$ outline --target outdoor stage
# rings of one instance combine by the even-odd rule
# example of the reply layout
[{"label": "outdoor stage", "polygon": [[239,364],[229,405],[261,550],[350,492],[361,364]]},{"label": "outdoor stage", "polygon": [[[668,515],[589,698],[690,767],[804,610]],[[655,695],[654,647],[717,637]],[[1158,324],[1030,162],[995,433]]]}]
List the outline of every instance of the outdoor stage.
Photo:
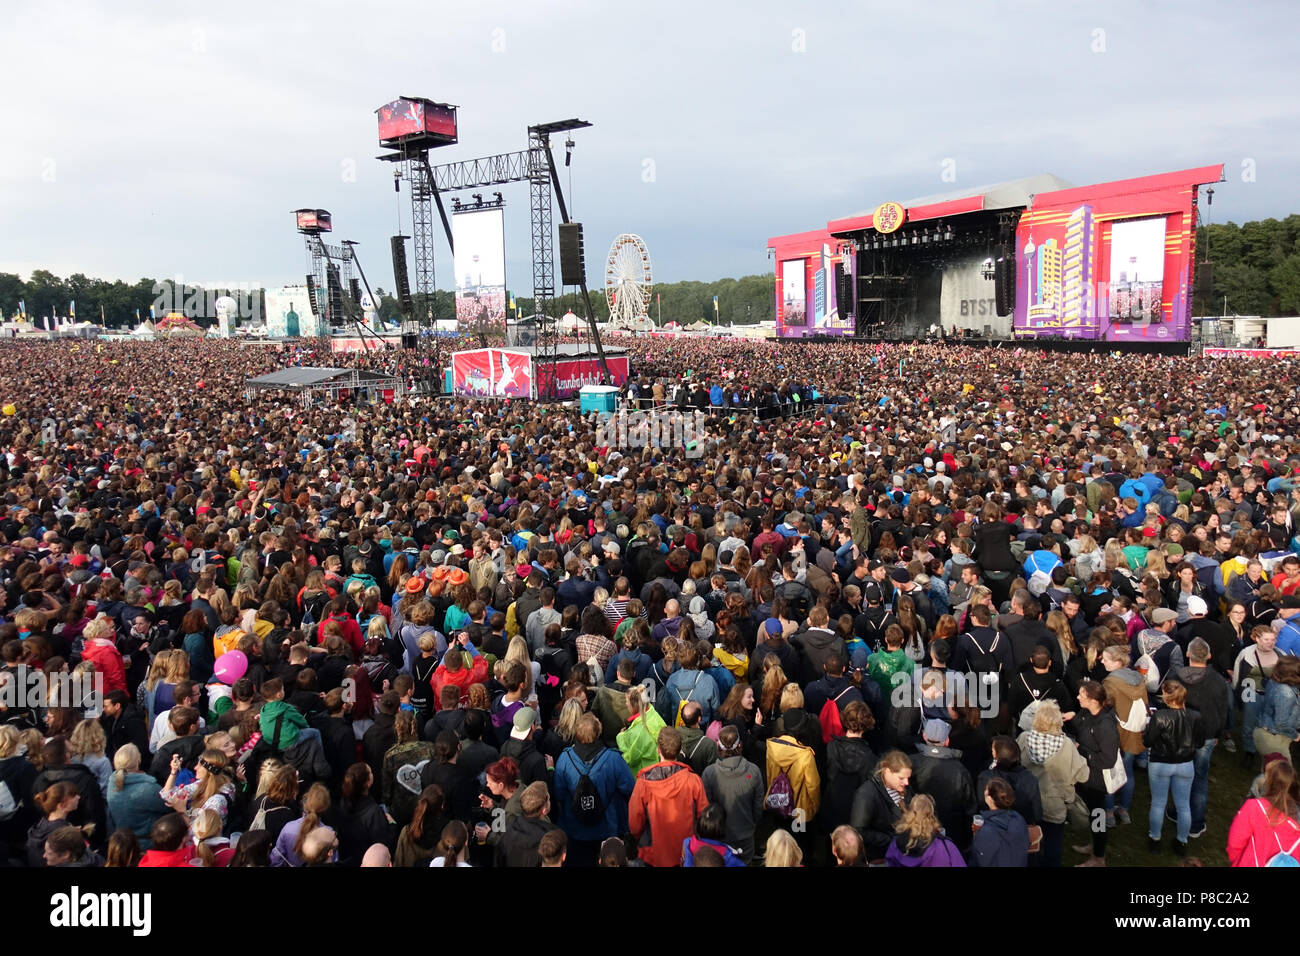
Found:
[{"label": "outdoor stage", "polygon": [[1196,234],[1199,187],[1222,180],[1222,164],[1077,188],[1049,174],[901,202],[885,202],[871,210],[827,222],[822,229],[771,238],[768,244],[775,258],[777,336],[783,339],[853,338],[874,341],[913,341],[961,331],[980,340],[1061,348],[1084,342],[1145,352],[1176,354],[1190,343],[1192,306],[1196,284]]}]

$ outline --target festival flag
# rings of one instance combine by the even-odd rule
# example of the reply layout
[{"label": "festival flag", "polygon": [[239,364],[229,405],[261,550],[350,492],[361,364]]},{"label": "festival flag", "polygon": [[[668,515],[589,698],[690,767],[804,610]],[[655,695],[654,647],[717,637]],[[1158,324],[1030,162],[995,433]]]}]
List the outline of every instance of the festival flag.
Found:
[{"label": "festival flag", "polygon": [[153,320],[156,318],[154,306],[153,308],[152,304],[149,308],[150,319]]},{"label": "festival flag", "polygon": [[137,308],[135,311],[135,316],[138,324],[140,321],[140,310]]},{"label": "festival flag", "polygon": [[71,300],[68,315],[70,319],[75,320],[76,313],[75,312],[75,300]]},{"label": "festival flag", "polygon": [[21,319],[25,321],[27,317],[25,305],[25,301],[20,299],[18,304],[19,306],[19,314]]}]

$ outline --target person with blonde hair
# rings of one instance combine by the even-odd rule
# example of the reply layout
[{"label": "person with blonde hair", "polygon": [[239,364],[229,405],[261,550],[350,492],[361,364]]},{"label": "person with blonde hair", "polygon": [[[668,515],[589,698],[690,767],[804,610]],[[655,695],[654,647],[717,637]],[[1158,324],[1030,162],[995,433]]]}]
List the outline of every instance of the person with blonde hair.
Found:
[{"label": "person with blonde hair", "polygon": [[777,829],[770,836],[765,844],[764,863],[764,868],[797,868],[803,866],[803,853],[794,838],[787,830]]},{"label": "person with blonde hair", "polygon": [[27,828],[34,820],[32,806],[24,797],[31,792],[37,776],[37,769],[22,751],[23,747],[22,735],[14,726],[0,724],[0,783],[4,784],[14,799],[13,813],[0,819],[0,858],[19,858],[23,855]]},{"label": "person with blonde hair", "polygon": [[1038,783],[1042,812],[1039,823],[1043,831],[1038,863],[1045,867],[1060,867],[1065,825],[1069,809],[1075,802],[1075,786],[1086,782],[1089,775],[1087,762],[1074,743],[1063,731],[1064,719],[1056,700],[1046,699],[1034,711],[1032,727],[1017,738],[1023,764],[1034,776]]},{"label": "person with blonde hair", "polygon": [[196,765],[194,782],[177,786],[176,777],[182,767],[182,754],[173,754],[169,769],[169,774],[159,795],[166,803],[178,812],[188,813],[192,818],[199,809],[211,809],[218,813],[224,821],[228,815],[234,800],[235,789],[233,780],[234,774],[229,757],[219,749],[209,748],[204,750]]},{"label": "person with blonde hair", "polygon": [[146,726],[151,727],[156,716],[154,709],[154,692],[158,685],[165,681],[169,663],[173,652],[169,650],[164,650],[157,653],[151,662],[147,676],[139,685],[136,690],[136,704],[139,710],[146,715]]},{"label": "person with blonde hair", "polygon": [[227,867],[236,850],[230,844],[229,839],[222,835],[223,820],[216,811],[208,809],[199,809],[191,821],[191,831],[196,847],[196,854],[192,863],[206,867]]},{"label": "person with blonde hair", "polygon": [[523,667],[525,674],[525,680],[522,690],[521,699],[529,706],[535,706],[536,700],[535,686],[540,677],[540,664],[532,660],[529,651],[528,643],[522,636],[514,636],[509,642],[504,660],[509,663],[518,663]]},{"label": "person with blonde hair", "polygon": [[95,775],[102,793],[107,796],[110,778],[113,772],[113,766],[105,755],[106,739],[102,726],[97,720],[85,719],[77,724],[68,740],[68,753],[70,762],[84,765]]},{"label": "person with blonde hair", "polygon": [[913,797],[896,824],[897,835],[886,852],[886,863],[893,867],[965,867],[966,863],[956,845],[944,835],[939,819],[936,814],[934,801],[927,795],[919,794]]}]

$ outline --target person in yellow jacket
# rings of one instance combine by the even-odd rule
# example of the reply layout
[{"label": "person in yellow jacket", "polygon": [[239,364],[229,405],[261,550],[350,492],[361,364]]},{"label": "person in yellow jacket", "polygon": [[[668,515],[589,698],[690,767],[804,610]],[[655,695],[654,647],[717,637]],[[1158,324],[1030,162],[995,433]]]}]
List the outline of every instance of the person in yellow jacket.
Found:
[{"label": "person in yellow jacket", "polygon": [[629,714],[627,726],[617,734],[616,742],[633,776],[646,767],[658,762],[658,734],[667,724],[649,701],[645,688],[641,685],[635,685],[625,693]]},{"label": "person in yellow jacket", "polygon": [[812,821],[818,812],[820,805],[820,778],[813,749],[801,743],[793,735],[781,735],[768,740],[766,748],[766,776],[769,792],[775,779],[784,771],[790,783],[796,819],[801,812],[804,823]]}]

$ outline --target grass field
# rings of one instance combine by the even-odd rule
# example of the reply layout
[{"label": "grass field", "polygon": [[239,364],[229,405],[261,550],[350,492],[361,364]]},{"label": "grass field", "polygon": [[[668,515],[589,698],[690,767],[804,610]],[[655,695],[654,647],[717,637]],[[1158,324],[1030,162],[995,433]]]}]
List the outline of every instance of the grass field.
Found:
[{"label": "grass field", "polygon": [[[1239,735],[1235,734],[1239,753],[1228,753],[1220,742],[1212,756],[1205,835],[1189,841],[1187,860],[1199,860],[1204,866],[1225,868],[1228,864],[1225,849],[1229,827],[1237,811],[1244,802],[1258,770],[1258,758],[1253,758],[1249,767],[1242,765]],[[1148,849],[1148,815],[1150,807],[1150,794],[1147,771],[1136,770],[1137,782],[1131,808],[1132,823],[1111,829],[1106,855],[1107,867],[1124,866],[1181,866],[1184,861],[1173,853],[1172,847],[1177,825],[1168,819],[1163,824],[1161,853],[1151,853]],[[1084,828],[1067,828],[1062,866],[1069,866],[1082,862],[1086,857],[1072,851],[1072,845],[1089,843],[1090,835]],[[1172,809],[1172,795],[1167,806]]]}]

